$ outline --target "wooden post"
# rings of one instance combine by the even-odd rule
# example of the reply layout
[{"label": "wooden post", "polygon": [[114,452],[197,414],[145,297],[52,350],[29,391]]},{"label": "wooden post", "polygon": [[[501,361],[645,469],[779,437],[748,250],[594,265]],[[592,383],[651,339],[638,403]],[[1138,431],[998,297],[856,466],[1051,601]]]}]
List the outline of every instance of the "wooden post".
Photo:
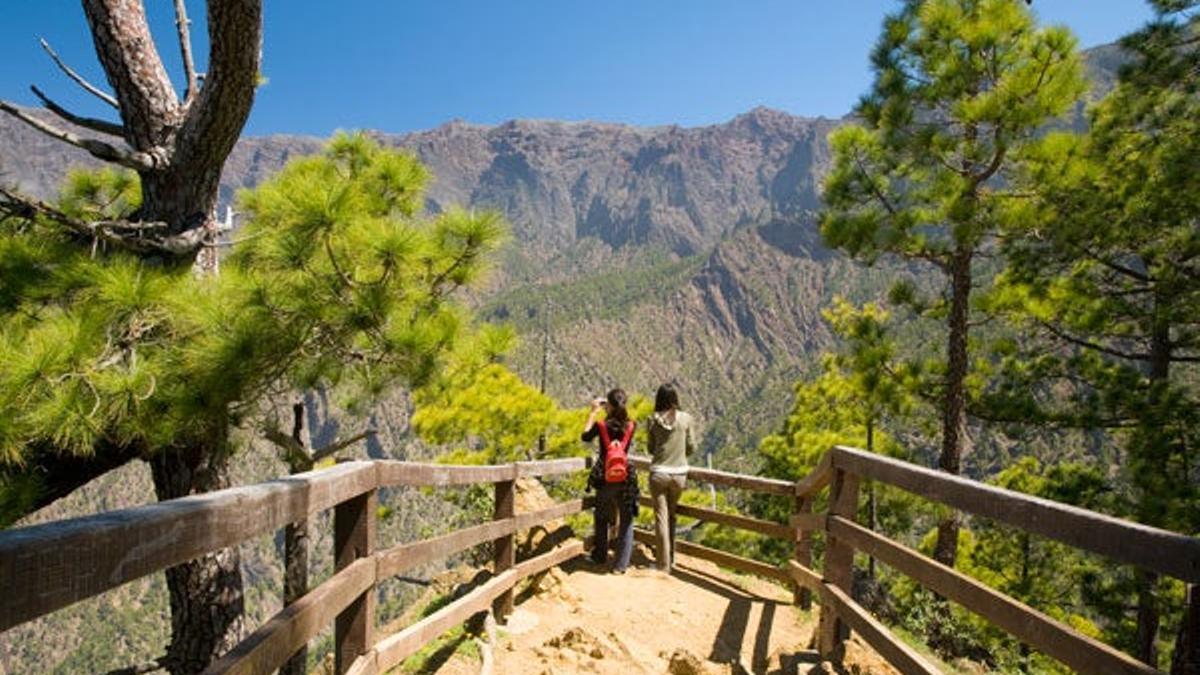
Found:
[{"label": "wooden post", "polygon": [[[812,555],[813,535],[812,531],[804,531],[795,542],[794,549],[794,558],[796,562],[808,568],[812,568]],[[811,609],[812,595],[810,590],[798,584],[794,584],[794,604],[805,610]],[[811,513],[813,501],[811,497],[794,497],[793,514],[797,515]]]},{"label": "wooden post", "polygon": [[[512,518],[515,514],[515,481],[509,480],[495,483],[494,520],[502,520]],[[515,562],[515,541],[513,533],[496,539],[493,544],[494,562],[494,573],[498,575],[512,568]],[[493,603],[493,614],[498,621],[504,623],[513,610],[514,604],[514,592],[510,589],[499,596]]]},{"label": "wooden post", "polygon": [[[358,559],[373,555],[376,537],[377,491],[372,490],[336,506],[334,517],[334,548],[335,570],[340,571]],[[359,597],[337,616],[335,623],[335,672],[339,675],[345,673],[356,659],[374,646],[375,584],[371,584]]]},{"label": "wooden post", "polygon": [[[828,533],[824,564],[824,582],[836,586],[851,597],[853,578],[852,570],[854,549],[849,545]],[[829,513],[852,521],[856,520],[860,477],[836,468],[831,487]],[[818,650],[822,658],[833,658],[836,648],[849,637],[849,630],[846,624],[838,618],[835,609],[828,603],[823,601],[818,626]]]}]

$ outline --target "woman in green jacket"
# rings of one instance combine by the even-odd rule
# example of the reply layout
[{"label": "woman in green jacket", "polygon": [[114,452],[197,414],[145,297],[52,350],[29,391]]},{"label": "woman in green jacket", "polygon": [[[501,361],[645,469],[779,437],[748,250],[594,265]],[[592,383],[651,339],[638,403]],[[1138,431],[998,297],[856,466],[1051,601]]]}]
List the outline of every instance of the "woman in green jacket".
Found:
[{"label": "woman in green jacket", "polygon": [[663,384],[657,391],[655,399],[655,410],[648,424],[648,446],[652,461],[650,471],[649,484],[654,506],[657,547],[656,551],[657,565],[660,570],[669,572],[673,566],[674,560],[676,517],[676,507],[684,487],[688,469],[687,457],[694,452],[696,431],[693,417],[679,409],[678,393],[671,384]]}]

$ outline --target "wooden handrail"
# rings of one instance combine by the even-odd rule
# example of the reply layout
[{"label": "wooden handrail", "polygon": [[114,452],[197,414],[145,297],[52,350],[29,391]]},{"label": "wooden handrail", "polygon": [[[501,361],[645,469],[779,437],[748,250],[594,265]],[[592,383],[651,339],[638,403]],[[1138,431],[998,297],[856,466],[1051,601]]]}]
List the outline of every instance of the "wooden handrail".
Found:
[{"label": "wooden handrail", "polygon": [[1200,583],[1200,539],[1116,518],[1080,508],[977,482],[972,480],[856,449],[839,446],[832,451],[834,466],[848,472],[902,488],[911,493],[980,516],[987,517],[1072,546],[1192,583]]},{"label": "wooden handrail", "polygon": [[313,637],[330,624],[336,616],[353,602],[377,580],[375,558],[363,558],[351,564],[275,615],[221,658],[211,663],[204,673],[210,675],[229,673],[236,675],[253,675],[275,671]]},{"label": "wooden handrail", "polygon": [[[693,467],[689,467],[687,475],[688,479],[696,481],[753,491],[768,494],[791,496],[795,491],[795,484],[789,481]],[[637,468],[644,470],[649,470],[652,461],[649,457],[633,455],[629,459],[631,464]]]},{"label": "wooden handrail", "polygon": [[239,487],[147,505],[0,532],[0,627],[1,631],[150,574],[271,531],[374,489],[376,483],[375,466],[370,462],[347,462],[328,469],[298,474],[259,484]]},{"label": "wooden handrail", "polygon": [[[771,537],[790,541],[794,540],[796,531],[793,527],[765,520],[743,516],[685,504],[678,504],[675,508],[677,515],[695,518],[702,521],[721,524]],[[646,507],[654,508],[654,501],[651,497],[643,495],[639,497],[639,504]]]},{"label": "wooden handrail", "polygon": [[1083,673],[1122,673],[1136,675],[1154,675],[1157,670],[1104,643],[1082,634],[1067,625],[1001,593],[970,577],[843,518],[831,516],[829,520],[829,532],[917,581],[934,592],[965,607],[1034,648]]},{"label": "wooden handrail", "polygon": [[[517,478],[569,474],[586,468],[585,459],[573,458],[488,466],[463,466],[385,461],[353,462],[263,483],[129,509],[0,532],[0,631],[151,573],[251,538],[337,506],[338,571],[334,576],[280,612],[210,668],[209,672],[257,672],[274,669],[338,616],[339,670],[364,674],[386,671],[440,633],[507,594],[519,580],[582,553],[580,541],[503,570],[481,587],[401,632],[370,645],[373,585],[416,566],[584,510],[591,499],[576,499],[534,512],[511,515],[501,508],[495,520],[430,539],[374,552],[373,521],[375,490],[392,486],[452,486],[494,482],[505,495]],[[840,445],[825,455],[814,471],[796,483],[705,469],[689,469],[689,479],[793,499],[793,514],[787,525],[695,506],[679,505],[679,514],[796,542],[795,559],[782,568],[685,541],[677,541],[678,551],[733,569],[792,584],[815,593],[824,603],[819,642],[823,653],[851,627],[903,672],[934,673],[936,669],[900,641],[849,597],[849,570],[854,550],[868,553],[947,598],[957,602],[1040,651],[1082,671],[1149,674],[1157,671],[1015,600],[853,522],[860,478],[891,484],[921,497],[1194,584],[1200,582],[1200,540],[996,487]],[[808,568],[809,535],[819,529],[829,537],[823,576]],[[828,485],[832,487],[830,514],[811,512],[815,496]],[[632,457],[634,467],[648,468],[649,458]],[[635,530],[638,541],[653,541],[650,532]]]},{"label": "wooden handrail", "polygon": [[[676,549],[679,553],[710,561],[718,565],[744,573],[785,583],[791,582],[787,572],[772,565],[719,550],[683,540],[675,541]],[[634,540],[651,546],[656,540],[655,533],[641,528],[633,528]]]},{"label": "wooden handrail", "polygon": [[405,486],[437,487],[456,486],[509,481],[524,477],[539,477],[572,473],[585,469],[586,458],[563,458],[563,459],[522,462],[500,465],[455,465],[431,463],[421,463],[391,460],[375,460],[379,473],[378,487]]},{"label": "wooden handrail", "polygon": [[543,555],[518,563],[510,569],[494,577],[469,593],[418,622],[392,635],[379,640],[369,654],[363,658],[364,664],[357,672],[368,673],[385,672],[418,650],[428,642],[476,613],[487,610],[495,599],[515,586],[520,580],[558,565],[583,553],[583,542],[573,541]]}]

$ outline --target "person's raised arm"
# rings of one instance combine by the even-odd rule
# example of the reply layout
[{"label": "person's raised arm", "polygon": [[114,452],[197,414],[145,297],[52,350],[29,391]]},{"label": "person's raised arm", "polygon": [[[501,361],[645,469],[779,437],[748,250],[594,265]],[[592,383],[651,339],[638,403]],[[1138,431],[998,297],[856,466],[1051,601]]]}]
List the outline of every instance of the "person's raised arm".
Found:
[{"label": "person's raised arm", "polygon": [[581,440],[586,443],[594,439],[598,432],[594,431],[596,421],[604,402],[604,399],[598,398],[591,401],[591,407],[588,417],[581,435]]},{"label": "person's raised arm", "polygon": [[694,427],[695,425],[694,418],[689,418],[685,428],[685,452],[686,456],[691,456],[694,452],[696,447],[694,435]]}]

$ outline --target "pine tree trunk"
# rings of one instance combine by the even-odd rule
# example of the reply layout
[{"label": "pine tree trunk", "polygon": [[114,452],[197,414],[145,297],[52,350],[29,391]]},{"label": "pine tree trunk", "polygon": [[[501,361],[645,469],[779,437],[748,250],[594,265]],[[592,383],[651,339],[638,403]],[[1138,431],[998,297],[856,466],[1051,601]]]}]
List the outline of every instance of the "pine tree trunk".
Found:
[{"label": "pine tree trunk", "polygon": [[[947,365],[944,385],[942,441],[938,465],[941,470],[956,475],[960,473],[962,449],[965,443],[965,381],[968,368],[967,351],[972,252],[969,248],[960,246],[953,255],[950,266],[951,286],[951,304],[948,322]],[[956,559],[959,522],[957,514],[952,512],[939,522],[934,559],[953,568]]]},{"label": "pine tree trunk", "polygon": [[[867,482],[868,494],[868,527],[873,533],[877,528],[877,511],[876,488],[875,482],[872,480]],[[867,452],[874,453],[874,416],[868,416],[866,423],[866,430]],[[867,580],[874,581],[876,577],[876,559],[872,556],[868,556]]]},{"label": "pine tree trunk", "polygon": [[[1156,497],[1158,486],[1166,475],[1167,444],[1171,441],[1165,434],[1167,417],[1160,408],[1169,383],[1171,353],[1170,324],[1161,314],[1157,300],[1152,311],[1153,323],[1150,342],[1148,372],[1150,386],[1146,416],[1142,420],[1135,447],[1139,456],[1134,462],[1134,479],[1139,495],[1139,521],[1149,525],[1162,526],[1158,516],[1163,510]],[[1137,570],[1137,610],[1136,657],[1144,663],[1157,667],[1157,636],[1161,620],[1157,597],[1158,575],[1144,570]]]},{"label": "pine tree trunk", "polygon": [[[304,519],[285,526],[284,557],[284,607],[291,605],[305,595],[308,591],[308,520]],[[280,675],[305,675],[307,668],[307,644],[298,650],[279,670]],[[303,399],[292,404],[293,422],[292,439],[303,448],[303,425],[305,410],[305,404]],[[293,457],[289,462],[289,472],[294,475],[311,468],[299,465]]]},{"label": "pine tree trunk", "polygon": [[[284,606],[290,605],[305,595],[308,591],[307,577],[308,559],[308,521],[305,519],[285,526],[284,559]],[[298,650],[279,670],[280,675],[302,675],[306,674],[308,652],[306,644]]]},{"label": "pine tree trunk", "polygon": [[[239,552],[236,548],[228,548],[165,570],[172,617],[172,638],[162,665],[173,675],[199,673],[215,658],[229,650],[242,638],[244,601]],[[230,486],[225,452],[222,447],[197,446],[162,451],[150,461],[156,494],[160,501],[221,489]]]},{"label": "pine tree trunk", "polygon": [[1170,675],[1200,675],[1200,585],[1194,584],[1188,584],[1185,608],[1185,613],[1178,632],[1176,638]]}]

